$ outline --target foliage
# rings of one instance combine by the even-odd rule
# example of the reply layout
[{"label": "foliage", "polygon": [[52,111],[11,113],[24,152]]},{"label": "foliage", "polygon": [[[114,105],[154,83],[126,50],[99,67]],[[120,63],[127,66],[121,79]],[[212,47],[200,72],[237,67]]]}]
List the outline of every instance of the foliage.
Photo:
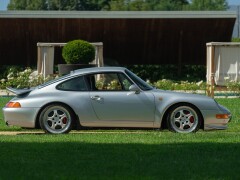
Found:
[{"label": "foliage", "polygon": [[185,81],[175,82],[171,80],[162,79],[164,80],[160,80],[154,83],[153,82],[153,87],[154,86],[159,89],[166,90],[180,90],[189,91],[189,90],[193,92],[197,91],[198,90],[205,90],[206,88],[206,83],[205,83],[202,81],[197,82],[197,83]]},{"label": "foliage", "polygon": [[132,66],[127,66],[127,68],[145,80],[149,80],[151,82],[155,82],[162,79],[170,79],[176,81],[187,81],[196,82],[207,79],[206,78],[206,68],[205,66],[195,65],[185,65],[182,67],[182,71],[180,75],[178,73],[178,66],[176,65],[130,65]]},{"label": "foliage", "polygon": [[8,6],[8,10],[94,10],[98,11],[103,10],[108,10],[115,11],[113,10],[136,11],[144,11],[165,10],[227,10],[227,4],[226,0],[193,0],[189,2],[188,0],[20,0],[22,1],[16,0],[11,0]]},{"label": "foliage", "polygon": [[234,38],[233,37],[232,42],[240,42],[240,38]]},{"label": "foliage", "polygon": [[228,6],[228,4],[226,0],[192,0],[188,7],[186,7],[186,9],[191,10],[210,10],[208,11],[215,10],[227,10]]},{"label": "foliage", "polygon": [[13,67],[9,69],[9,73],[5,79],[1,79],[0,83],[0,87],[1,89],[5,89],[6,87],[23,88],[35,87],[36,86],[52,79],[54,79],[54,77],[49,76],[44,79],[43,75],[39,74],[38,74],[31,69],[32,68],[27,68],[23,71],[18,71],[18,69]]},{"label": "foliage", "polygon": [[237,95],[238,96],[240,96],[240,81],[230,80],[230,77],[226,76],[228,77],[224,77],[225,83],[227,87],[228,91],[230,91]]},{"label": "foliage", "polygon": [[24,69],[24,67],[15,65],[9,66],[11,65],[1,65],[0,68],[0,79],[5,79],[7,76],[11,71],[16,71],[14,72],[19,71],[23,71]]},{"label": "foliage", "polygon": [[63,47],[62,54],[62,55],[65,60],[67,64],[80,64],[78,63],[86,64],[90,62],[94,59],[95,55],[95,47],[86,41],[80,40],[74,40],[69,42]]},{"label": "foliage", "polygon": [[237,95],[239,96],[240,94],[240,82],[231,81],[227,83],[227,86],[228,90],[232,91],[233,92]]},{"label": "foliage", "polygon": [[109,3],[111,0],[64,0],[20,0],[22,1],[16,0],[10,0],[10,2],[8,6],[8,10],[109,10],[110,8]]},{"label": "foliage", "polygon": [[26,0],[10,0],[10,3],[8,5],[8,10],[47,10],[47,5],[46,0],[30,0],[32,1]]},{"label": "foliage", "polygon": [[188,1],[186,0],[160,0],[162,1],[156,0],[133,0],[135,1],[129,0],[113,0],[110,2],[110,6],[112,11],[116,10],[135,11],[145,11],[164,10],[183,10],[183,7],[188,4]]}]

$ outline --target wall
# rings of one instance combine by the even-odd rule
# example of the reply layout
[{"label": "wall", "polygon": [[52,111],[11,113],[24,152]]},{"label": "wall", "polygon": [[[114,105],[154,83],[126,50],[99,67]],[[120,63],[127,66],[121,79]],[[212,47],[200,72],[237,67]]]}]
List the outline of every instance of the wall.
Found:
[{"label": "wall", "polygon": [[[225,42],[230,41],[235,18],[160,18],[76,18],[12,18],[0,16],[0,60],[1,64],[14,65],[12,64],[36,65],[37,61],[37,42],[66,42],[75,39],[83,39],[92,42],[103,42],[104,46],[104,57],[116,60],[122,65],[127,64],[195,64],[206,65],[206,42],[218,41]],[[61,50],[59,49],[55,51],[55,63],[62,63]]]}]

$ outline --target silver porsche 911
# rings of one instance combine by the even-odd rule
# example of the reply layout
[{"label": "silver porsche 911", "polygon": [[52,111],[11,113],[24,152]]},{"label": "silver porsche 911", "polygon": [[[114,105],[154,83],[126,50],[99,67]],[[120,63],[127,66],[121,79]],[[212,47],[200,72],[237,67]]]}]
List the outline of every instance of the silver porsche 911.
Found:
[{"label": "silver porsche 911", "polygon": [[205,130],[214,129],[227,129],[227,124],[231,118],[230,112],[211,98],[201,95],[197,95],[160,90],[152,87],[126,68],[116,67],[103,67],[99,68],[90,68],[73,71],[69,74],[31,89],[19,89],[7,88],[17,96],[5,105],[3,109],[4,119],[7,125],[12,125],[29,128],[42,128],[45,132],[55,134],[66,133],[73,129],[81,129],[81,127],[109,127],[160,128],[167,128],[172,131],[182,133],[196,132],[201,128]]}]

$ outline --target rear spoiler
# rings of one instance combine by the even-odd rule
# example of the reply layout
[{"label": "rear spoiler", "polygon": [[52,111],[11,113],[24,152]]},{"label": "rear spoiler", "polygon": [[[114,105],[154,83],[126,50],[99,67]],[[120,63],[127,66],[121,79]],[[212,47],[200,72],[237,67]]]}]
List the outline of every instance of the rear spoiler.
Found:
[{"label": "rear spoiler", "polygon": [[32,91],[33,89],[32,88],[24,89],[20,89],[8,87],[6,89],[16,95],[19,96],[26,94]]}]

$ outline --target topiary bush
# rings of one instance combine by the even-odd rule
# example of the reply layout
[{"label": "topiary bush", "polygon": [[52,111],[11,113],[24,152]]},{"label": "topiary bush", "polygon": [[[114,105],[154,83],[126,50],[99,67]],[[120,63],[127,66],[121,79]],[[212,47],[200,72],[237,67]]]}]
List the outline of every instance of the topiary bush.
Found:
[{"label": "topiary bush", "polygon": [[63,47],[62,54],[63,58],[64,58],[66,63],[69,64],[87,64],[95,59],[95,47],[88,42],[83,40],[72,40],[74,41],[70,41]]}]

